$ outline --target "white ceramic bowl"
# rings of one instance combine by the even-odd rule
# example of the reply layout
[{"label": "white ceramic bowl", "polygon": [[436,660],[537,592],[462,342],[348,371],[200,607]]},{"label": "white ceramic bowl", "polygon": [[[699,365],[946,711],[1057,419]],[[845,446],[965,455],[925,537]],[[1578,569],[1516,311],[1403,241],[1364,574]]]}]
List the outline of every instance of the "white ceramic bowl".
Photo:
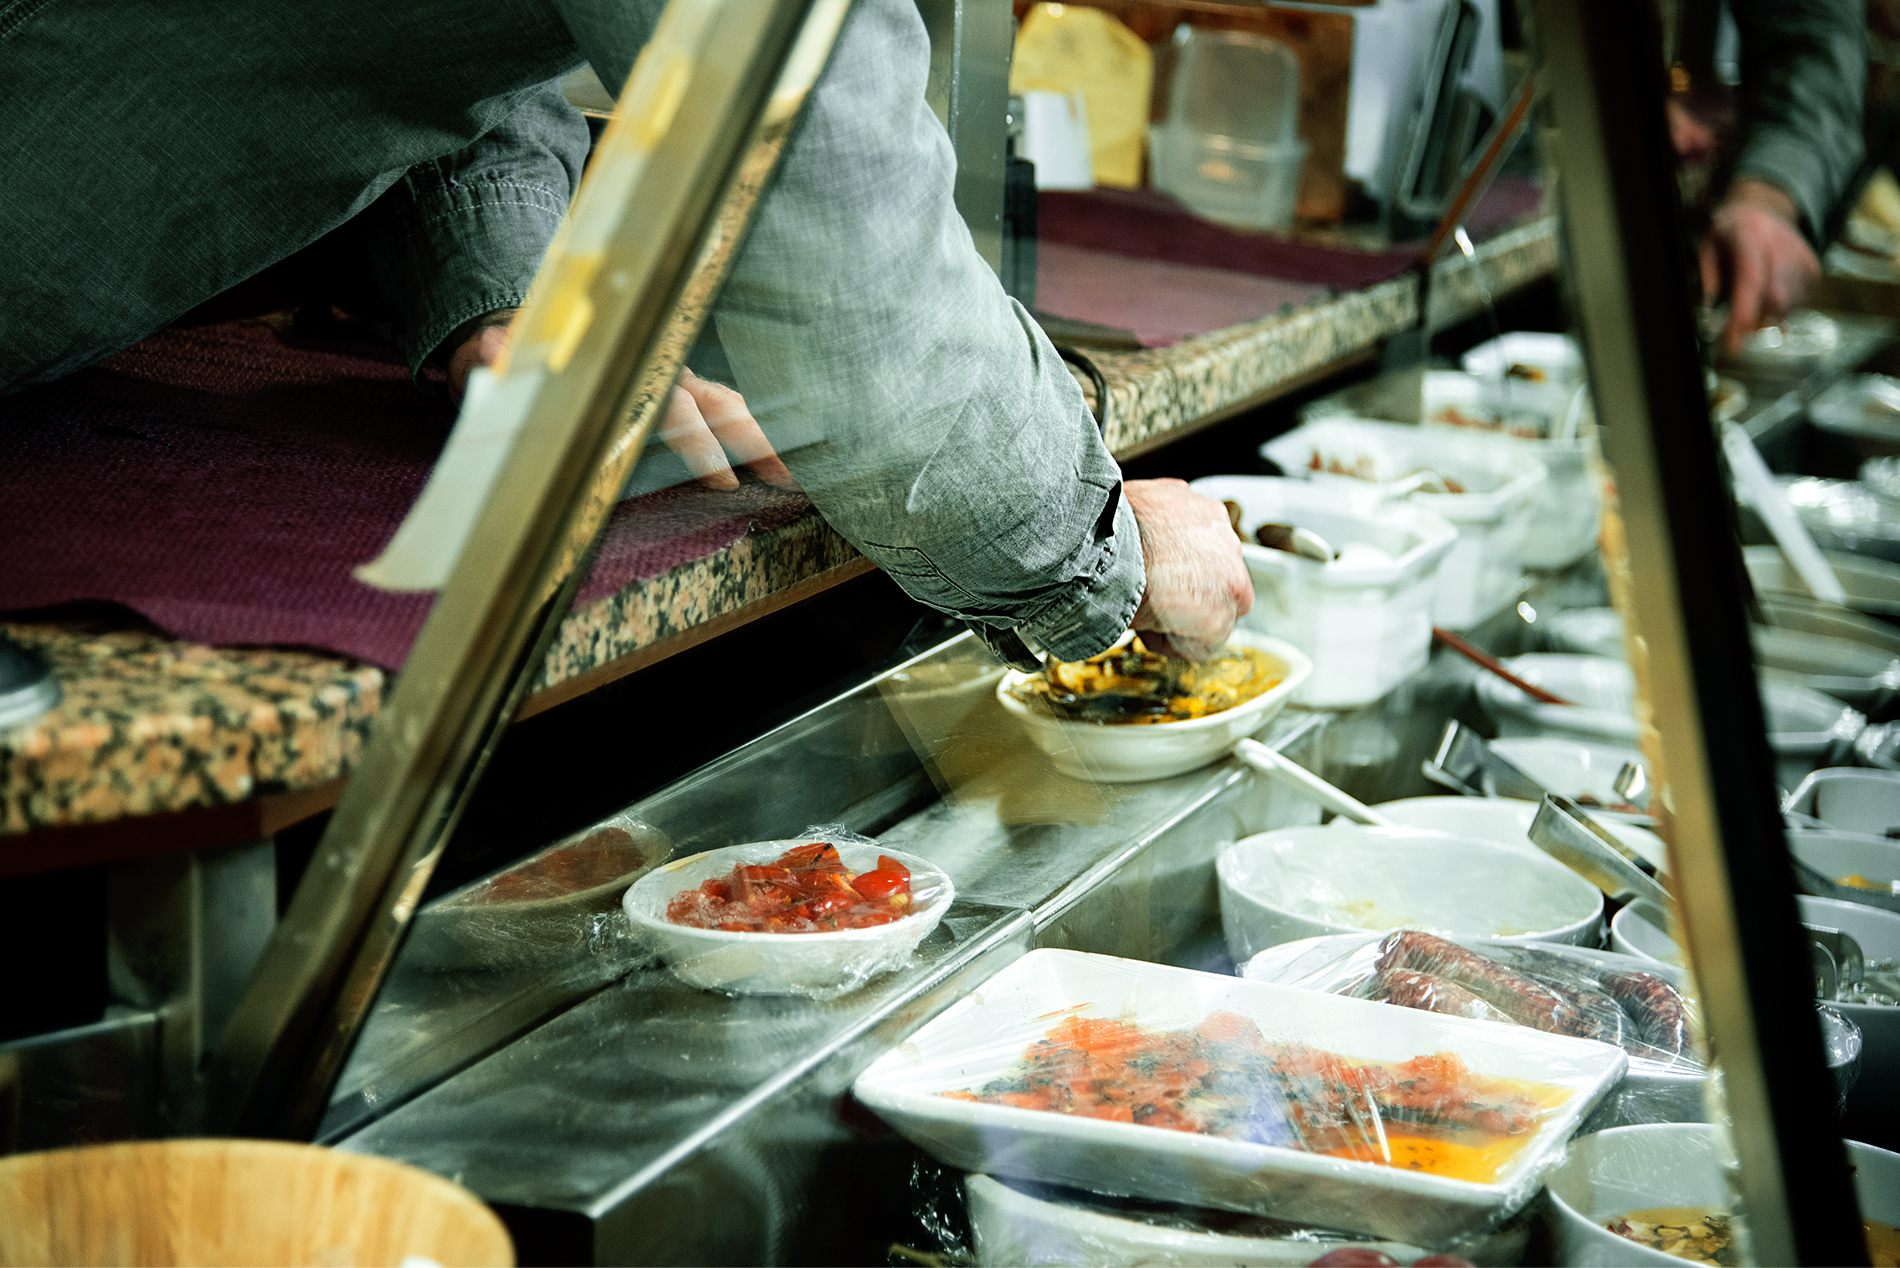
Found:
[{"label": "white ceramic bowl", "polygon": [[1686,958],[1680,946],[1664,932],[1626,906],[1617,912],[1610,922],[1610,946],[1615,952],[1657,962],[1676,969],[1686,969]]},{"label": "white ceramic bowl", "polygon": [[[1828,1004],[1861,1028],[1863,1039],[1862,1076],[1848,1095],[1843,1122],[1848,1135],[1870,1135],[1887,1141],[1900,1136],[1900,1083],[1892,1076],[1900,1067],[1900,1008],[1832,1001]],[[1900,959],[1900,916],[1856,903],[1801,896],[1797,900],[1804,923],[1841,930],[1857,939],[1866,958]]]},{"label": "white ceramic bowl", "polygon": [[1625,659],[1623,617],[1612,608],[1584,608],[1556,612],[1543,617],[1536,625],[1554,651]]},{"label": "white ceramic bowl", "polygon": [[[1631,1211],[1674,1206],[1710,1206],[1726,1209],[1731,1201],[1722,1163],[1728,1151],[1720,1129],[1707,1124],[1645,1124],[1607,1130],[1573,1140],[1568,1158],[1547,1176],[1549,1200],[1545,1214],[1554,1240],[1554,1263],[1572,1268],[1587,1266],[1651,1265],[1678,1268],[1686,1261],[1642,1246],[1608,1231],[1606,1222]],[[1847,1147],[1863,1217],[1892,1223],[1900,1218],[1900,1156],[1850,1140]]]},{"label": "white ceramic bowl", "polygon": [[[1490,748],[1550,791],[1577,800],[1588,796],[1604,807],[1622,801],[1613,784],[1624,763],[1643,764],[1640,754],[1634,748],[1547,737],[1490,740]],[[1654,822],[1646,816],[1597,809],[1592,812],[1601,817],[1646,826]],[[1487,783],[1486,792],[1495,792]]]},{"label": "white ceramic bowl", "polygon": [[1831,768],[1814,771],[1796,787],[1783,808],[1814,818],[1839,831],[1883,837],[1890,828],[1900,827],[1900,772],[1844,768]]},{"label": "white ceramic bowl", "polygon": [[1546,736],[1604,743],[1629,744],[1636,739],[1637,727],[1633,714],[1634,697],[1633,676],[1626,662],[1608,657],[1557,653],[1535,653],[1509,658],[1503,662],[1513,673],[1571,702],[1570,706],[1542,703],[1493,674],[1480,673],[1476,681],[1479,700],[1498,725],[1501,737]]},{"label": "white ceramic bowl", "polygon": [[1890,886],[1885,892],[1892,895],[1891,883],[1900,881],[1900,841],[1867,835],[1815,829],[1789,831],[1785,836],[1794,855],[1836,882],[1847,875],[1856,875]]},{"label": "white ceramic bowl", "polygon": [[648,874],[627,891],[621,903],[635,929],[677,976],[693,986],[738,995],[793,995],[825,1000],[847,993],[880,974],[903,966],[920,942],[933,931],[954,900],[954,886],[946,873],[920,857],[878,846],[843,843],[836,846],[843,862],[856,873],[874,869],[881,853],[911,869],[914,912],[894,922],[863,929],[797,934],[775,934],[700,929],[671,923],[664,917],[669,902],[677,895],[727,873],[738,864],[767,864],[808,838],[741,844],[701,853],[668,864]]},{"label": "white ceramic bowl", "polygon": [[1412,927],[1451,936],[1498,937],[1507,942],[1595,942],[1601,926],[1602,895],[1592,884],[1549,858],[1472,837],[1410,829],[1349,826],[1283,828],[1225,845],[1216,860],[1224,938],[1236,964],[1275,944],[1325,934]]},{"label": "white ceramic bowl", "polygon": [[1837,699],[1793,682],[1763,675],[1760,686],[1771,746],[1775,752],[1778,784],[1784,788],[1794,788],[1818,768],[1847,758],[1851,754],[1853,742],[1866,727],[1866,717]]},{"label": "white ceramic bowl", "polygon": [[[1506,798],[1477,798],[1461,796],[1430,796],[1385,802],[1371,807],[1402,826],[1472,836],[1544,855],[1530,840],[1528,834],[1540,803]],[[1653,832],[1607,816],[1592,815],[1599,824],[1661,872],[1668,868],[1666,843]]]},{"label": "white ceramic bowl", "polygon": [[1022,724],[1034,742],[1065,775],[1102,782],[1131,782],[1163,778],[1205,766],[1226,754],[1237,741],[1253,734],[1285,708],[1312,670],[1312,661],[1294,645],[1242,628],[1236,628],[1229,643],[1261,650],[1280,661],[1287,674],[1274,688],[1232,709],[1201,718],[1168,723],[1124,725],[1066,721],[1047,716],[1018,699],[1010,690],[1031,676],[1016,670],[1005,674],[995,689],[1002,707]]}]

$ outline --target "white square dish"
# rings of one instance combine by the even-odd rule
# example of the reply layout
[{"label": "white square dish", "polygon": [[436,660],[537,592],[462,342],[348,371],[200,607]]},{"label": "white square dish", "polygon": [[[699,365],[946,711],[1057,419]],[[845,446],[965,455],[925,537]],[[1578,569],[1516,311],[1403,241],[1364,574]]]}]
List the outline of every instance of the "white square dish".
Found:
[{"label": "white square dish", "polygon": [[[1229,1209],[1432,1246],[1484,1229],[1508,1217],[1534,1194],[1580,1121],[1627,1069],[1623,1052],[1606,1045],[1188,970],[1079,952],[1038,949],[1015,962],[859,1075],[853,1093],[904,1135],[952,1166],[1114,1194]],[[1562,1086],[1570,1095],[1541,1119],[1531,1140],[1492,1183],[1483,1184],[1246,1141],[944,1097],[940,1093],[976,1088],[1008,1072],[1027,1047],[1072,1015],[1115,1019],[1153,1030],[1191,1028],[1221,1009],[1249,1018],[1269,1042],[1296,1043],[1363,1060],[1394,1062],[1432,1053],[1454,1053],[1477,1074]]]}]

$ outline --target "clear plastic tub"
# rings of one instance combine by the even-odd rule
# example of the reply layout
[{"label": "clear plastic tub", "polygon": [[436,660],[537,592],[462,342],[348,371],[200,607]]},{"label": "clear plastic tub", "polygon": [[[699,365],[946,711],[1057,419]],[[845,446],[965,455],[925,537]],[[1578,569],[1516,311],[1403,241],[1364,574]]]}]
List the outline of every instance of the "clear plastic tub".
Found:
[{"label": "clear plastic tub", "polygon": [[1382,493],[1410,474],[1427,468],[1462,487],[1460,493],[1413,492],[1408,501],[1442,515],[1459,530],[1458,540],[1441,565],[1432,610],[1433,623],[1457,630],[1474,626],[1515,600],[1523,570],[1522,559],[1537,495],[1548,477],[1543,464],[1511,442],[1480,436],[1461,436],[1397,424],[1339,418],[1304,425],[1262,446],[1260,452],[1292,476],[1310,478],[1315,484],[1345,482],[1354,491],[1368,485]]},{"label": "clear plastic tub", "polygon": [[1207,219],[1249,229],[1285,229],[1292,223],[1307,146],[1300,139],[1274,146],[1254,145],[1216,134],[1199,133],[1169,125],[1155,125],[1150,133],[1153,185]]},{"label": "clear plastic tub", "polygon": [[1153,185],[1205,217],[1248,228],[1282,228],[1291,223],[1307,146],[1297,135],[1299,108],[1299,61],[1286,47],[1247,32],[1197,29],[1183,24],[1174,33],[1175,66],[1166,119],[1150,129]]},{"label": "clear plastic tub", "polygon": [[1242,549],[1256,592],[1254,607],[1242,624],[1292,643],[1312,659],[1314,670],[1297,699],[1313,707],[1340,708],[1371,702],[1424,666],[1430,653],[1432,613],[1441,565],[1457,540],[1457,530],[1441,516],[1417,506],[1382,502],[1376,490],[1358,491],[1333,484],[1267,477],[1219,476],[1193,481],[1192,488],[1213,499],[1236,501],[1242,508],[1242,528],[1250,540],[1255,527],[1267,522],[1289,523],[1316,532],[1343,556],[1327,564],[1248,543]]}]

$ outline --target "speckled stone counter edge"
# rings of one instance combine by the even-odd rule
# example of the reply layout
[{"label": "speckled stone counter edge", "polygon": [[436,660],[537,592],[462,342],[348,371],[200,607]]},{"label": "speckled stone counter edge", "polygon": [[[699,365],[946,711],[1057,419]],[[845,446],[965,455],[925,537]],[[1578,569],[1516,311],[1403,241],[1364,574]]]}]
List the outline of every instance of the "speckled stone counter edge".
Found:
[{"label": "speckled stone counter edge", "polygon": [[[380,670],[346,658],[280,649],[208,648],[144,633],[40,624],[0,625],[47,656],[66,691],[66,702],[45,718],[0,734],[0,834],[238,801],[274,789],[313,787],[349,769],[387,686]],[[1388,338],[1417,322],[1417,289],[1407,277],[1161,349],[1097,356],[1110,390],[1109,444],[1118,452],[1133,449]],[[814,514],[584,606],[566,618],[535,687],[556,685],[707,621],[728,615],[857,557],[849,544]],[[1435,326],[1478,312],[1486,292],[1498,296],[1554,270],[1557,260],[1555,223],[1546,217],[1480,244],[1475,262],[1455,256],[1436,267],[1430,303]]]}]

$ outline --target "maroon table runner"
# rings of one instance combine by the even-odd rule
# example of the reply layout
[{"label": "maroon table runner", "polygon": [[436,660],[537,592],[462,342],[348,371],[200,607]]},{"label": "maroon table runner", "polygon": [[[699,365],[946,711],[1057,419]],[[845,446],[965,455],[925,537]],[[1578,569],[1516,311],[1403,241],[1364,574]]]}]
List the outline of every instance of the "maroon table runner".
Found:
[{"label": "maroon table runner", "polygon": [[[60,382],[0,400],[0,611],[15,613],[81,601],[108,601],[132,608],[177,637],[212,644],[295,644],[343,652],[393,669],[401,666],[433,600],[430,594],[388,594],[354,580],[350,570],[379,553],[420,491],[454,419],[446,399],[420,396],[388,346],[366,342],[306,339],[253,322],[164,331],[102,364]],[[579,599],[584,603],[728,546],[752,528],[787,523],[810,506],[804,496],[750,483],[733,493],[715,493],[690,485],[623,502],[615,511]]]}]

